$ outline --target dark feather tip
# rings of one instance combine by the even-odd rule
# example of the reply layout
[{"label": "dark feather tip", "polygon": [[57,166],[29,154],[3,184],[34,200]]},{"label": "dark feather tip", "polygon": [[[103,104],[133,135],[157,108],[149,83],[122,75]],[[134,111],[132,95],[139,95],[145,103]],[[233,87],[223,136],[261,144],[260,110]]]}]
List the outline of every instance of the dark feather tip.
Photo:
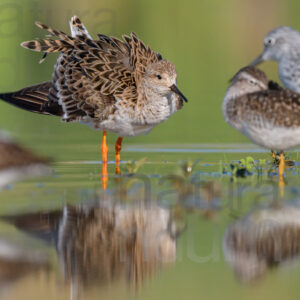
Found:
[{"label": "dark feather tip", "polygon": [[39,62],[40,64],[44,62],[48,54],[48,52],[45,52]]}]

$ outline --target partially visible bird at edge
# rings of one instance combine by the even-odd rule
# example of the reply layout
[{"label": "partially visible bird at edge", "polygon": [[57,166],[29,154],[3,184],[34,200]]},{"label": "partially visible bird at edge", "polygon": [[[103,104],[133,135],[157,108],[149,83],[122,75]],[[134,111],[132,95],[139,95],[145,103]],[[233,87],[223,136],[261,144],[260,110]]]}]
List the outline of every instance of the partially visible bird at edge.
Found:
[{"label": "partially visible bird at edge", "polygon": [[47,158],[37,155],[30,150],[26,149],[21,145],[17,143],[4,131],[0,130],[0,190],[4,187],[17,180],[23,179],[29,177],[33,177],[46,175],[50,175],[52,171],[49,165],[51,161]]},{"label": "partially visible bird at edge", "polygon": [[254,60],[250,64],[250,66],[255,66],[265,61],[274,61],[278,62],[278,74],[281,81],[285,87],[297,93],[300,93],[300,32],[290,27],[286,26],[281,26],[273,29],[265,35],[263,43],[264,48],[261,54]]},{"label": "partially visible bird at edge", "polygon": [[[25,88],[17,92],[0,94],[0,98],[9,103],[26,110],[42,114],[60,116],[64,122],[79,122],[102,131],[103,135],[101,147],[103,167],[102,178],[107,178],[107,152],[106,135],[107,131],[115,133],[119,136],[115,145],[116,174],[120,174],[120,154],[123,137],[135,136],[147,133],[156,125],[168,119],[173,113],[182,108],[183,102],[187,100],[177,87],[177,74],[174,64],[162,58],[160,54],[154,51],[140,40],[135,33],[123,36],[123,40],[110,36],[98,34],[98,40],[93,40],[77,16],[73,16],[70,22],[71,36],[61,31],[55,30],[39,22],[35,22],[38,27],[49,32],[46,38],[23,42],[22,46],[33,51],[44,52],[43,61],[48,53],[55,52],[61,53],[55,65],[52,80]],[[103,183],[104,189],[107,183]]]}]

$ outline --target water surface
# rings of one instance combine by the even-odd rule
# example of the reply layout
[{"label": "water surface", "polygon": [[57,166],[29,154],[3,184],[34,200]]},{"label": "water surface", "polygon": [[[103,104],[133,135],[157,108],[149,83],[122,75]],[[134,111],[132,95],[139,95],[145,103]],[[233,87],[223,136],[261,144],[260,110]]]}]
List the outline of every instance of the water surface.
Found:
[{"label": "water surface", "polygon": [[[178,299],[187,298],[224,299],[240,298],[247,299],[262,299],[266,297],[296,299],[298,291],[300,241],[299,168],[297,164],[287,170],[284,196],[277,185],[277,170],[272,164],[270,154],[254,146],[192,145],[163,147],[140,145],[124,147],[121,178],[114,175],[115,167],[112,160],[108,165],[109,177],[107,190],[103,191],[101,181],[101,162],[93,160],[60,160],[53,164],[53,174],[47,177],[31,179],[11,184],[0,192],[0,299],[6,299],[114,299]],[[85,150],[95,158],[96,147],[85,146]],[[250,156],[247,165],[248,171],[238,162]],[[297,152],[290,152],[289,159],[297,159]]]}]

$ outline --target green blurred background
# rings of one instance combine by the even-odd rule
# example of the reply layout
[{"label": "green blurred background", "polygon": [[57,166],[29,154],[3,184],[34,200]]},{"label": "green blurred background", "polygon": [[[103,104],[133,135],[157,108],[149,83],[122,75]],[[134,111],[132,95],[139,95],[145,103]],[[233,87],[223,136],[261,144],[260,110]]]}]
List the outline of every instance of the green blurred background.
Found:
[{"label": "green blurred background", "polygon": [[[22,49],[19,45],[22,41],[42,36],[46,33],[34,26],[34,21],[39,20],[56,28],[69,32],[69,18],[75,14],[79,16],[94,37],[98,32],[119,37],[123,34],[134,31],[148,44],[154,49],[161,52],[164,57],[175,63],[178,73],[178,85],[189,100],[183,110],[172,116],[170,120],[158,126],[149,135],[126,139],[125,143],[146,144],[235,143],[247,141],[243,136],[225,124],[221,110],[221,103],[230,77],[239,69],[251,61],[262,49],[262,41],[264,34],[274,27],[281,25],[288,25],[300,30],[300,2],[296,0],[254,0],[250,1],[232,0],[190,0],[186,1],[172,0],[84,0],[62,1],[0,0],[0,91],[4,92],[18,90],[26,86],[49,80],[57,55],[51,54],[42,65],[38,64],[41,54]],[[99,144],[100,133],[79,124],[66,124],[54,117],[41,116],[19,110],[4,103],[0,103],[0,128],[8,130],[24,142],[34,146],[51,142],[64,143],[67,139],[81,143],[92,143]],[[271,79],[278,80],[276,63],[271,62],[261,65]],[[110,143],[114,142],[114,138],[109,138]]]},{"label": "green blurred background", "polygon": [[[42,37],[46,34],[34,25],[34,21],[38,20],[55,28],[68,32],[70,18],[75,14],[79,16],[94,37],[98,32],[119,37],[134,30],[143,41],[175,64],[178,72],[178,85],[189,100],[185,107],[166,122],[158,126],[146,136],[125,139],[124,144],[165,144],[179,145],[212,143],[219,144],[248,142],[248,140],[224,122],[221,109],[222,100],[230,78],[242,67],[251,61],[261,52],[263,36],[272,28],[282,25],[288,25],[300,30],[300,0],[200,0],[79,0],[0,0],[0,92],[12,91],[50,79],[57,55],[49,55],[43,64],[38,63],[42,55],[19,47],[21,42],[37,37]],[[180,261],[180,246],[185,247],[187,236],[184,232],[178,243],[178,263],[164,272],[144,288],[141,299],[183,299],[197,299],[201,297],[205,299],[297,299],[299,288],[299,268],[295,268],[290,272],[272,273],[261,285],[251,287],[240,285],[223,259],[216,261],[211,260],[206,264],[196,264],[185,256]],[[23,111],[0,101],[0,128],[7,130],[28,146],[45,155],[51,156],[56,160],[85,160],[100,159],[99,151],[101,134],[79,124],[62,123],[58,118],[43,116]],[[56,168],[58,176],[48,179],[45,191],[42,184],[21,183],[14,189],[2,192],[0,212],[17,213],[23,210],[55,208],[71,198],[73,202],[85,197],[84,189],[92,191],[98,181],[99,166],[91,164],[58,164]],[[172,174],[177,166],[176,161],[189,158],[196,162],[200,155],[203,162],[211,163],[210,167],[203,164],[199,167],[204,173],[218,170],[223,163],[242,158],[242,154],[214,154],[150,153],[151,163],[144,165],[142,171],[147,174]],[[195,233],[195,244],[206,256],[216,235],[220,254],[222,250],[221,235],[232,216],[230,210],[225,210],[215,224],[200,218],[189,217],[189,225]],[[39,294],[52,299],[68,299],[55,274],[50,276],[33,277],[20,282],[19,289],[15,287],[16,300]],[[121,298],[127,295],[128,289],[120,285],[109,285],[103,294],[107,300],[107,290]],[[252,203],[257,191],[256,177],[252,176],[244,187],[254,186],[243,199]],[[268,62],[261,66],[273,80],[278,80],[276,63]],[[143,158],[145,153],[125,152],[122,157],[129,160]],[[290,178],[289,184],[298,188],[298,177]],[[230,179],[221,176],[218,182],[226,186]],[[232,186],[240,192],[243,188],[239,182]],[[114,173],[114,165],[109,165],[109,174]],[[108,140],[112,146],[115,136],[111,135]],[[254,155],[255,160],[262,157],[260,153]],[[243,209],[251,209],[243,202]],[[156,183],[157,177],[153,176],[151,181]],[[4,233],[5,229],[1,224],[0,228]],[[109,155],[113,160],[113,150]],[[161,163],[169,160],[170,164]]]}]

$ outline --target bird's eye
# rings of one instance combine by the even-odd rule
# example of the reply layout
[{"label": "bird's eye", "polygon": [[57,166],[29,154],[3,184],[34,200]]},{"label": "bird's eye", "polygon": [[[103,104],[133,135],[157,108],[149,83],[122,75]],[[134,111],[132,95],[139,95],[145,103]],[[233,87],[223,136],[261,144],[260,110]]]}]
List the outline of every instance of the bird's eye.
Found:
[{"label": "bird's eye", "polygon": [[156,76],[160,81],[162,79],[161,75],[156,75]]},{"label": "bird's eye", "polygon": [[274,44],[274,39],[272,38],[270,38],[265,41],[265,45],[266,47],[270,46]]},{"label": "bird's eye", "polygon": [[251,80],[250,79],[250,84],[255,85],[255,81]]}]

